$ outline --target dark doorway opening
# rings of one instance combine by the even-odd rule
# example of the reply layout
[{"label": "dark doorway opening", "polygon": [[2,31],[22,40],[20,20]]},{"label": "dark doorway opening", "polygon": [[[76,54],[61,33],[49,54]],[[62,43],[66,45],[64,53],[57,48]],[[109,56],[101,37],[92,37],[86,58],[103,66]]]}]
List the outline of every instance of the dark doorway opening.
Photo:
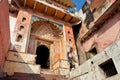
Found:
[{"label": "dark doorway opening", "polygon": [[96,54],[97,56],[97,50],[95,46],[93,49],[92,49],[88,52],[89,54],[88,55],[88,59],[94,57]]},{"label": "dark doorway opening", "polygon": [[88,52],[92,54],[92,55],[96,55],[97,53],[96,47],[95,47]]},{"label": "dark doorway opening", "polygon": [[41,68],[48,69],[50,68],[50,64],[49,55],[49,50],[46,46],[42,45],[40,46],[38,46],[36,52],[37,55],[36,60],[36,64],[40,64],[41,66]]},{"label": "dark doorway opening", "polygon": [[71,28],[73,28],[73,32],[75,41],[77,52],[77,53],[79,64],[80,66],[80,56],[81,52],[80,48],[79,48],[81,44],[80,43],[79,38],[79,34],[82,24],[82,23],[77,24],[79,25],[75,25]]}]

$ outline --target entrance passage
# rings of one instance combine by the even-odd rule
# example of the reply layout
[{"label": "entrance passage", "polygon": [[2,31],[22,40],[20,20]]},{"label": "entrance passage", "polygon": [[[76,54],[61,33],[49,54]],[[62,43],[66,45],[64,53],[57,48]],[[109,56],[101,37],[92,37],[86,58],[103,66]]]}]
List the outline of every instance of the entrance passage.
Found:
[{"label": "entrance passage", "polygon": [[37,56],[36,60],[36,64],[40,64],[41,66],[41,68],[48,69],[50,68],[50,64],[49,55],[49,50],[46,46],[42,45],[40,46],[38,46],[36,52]]}]

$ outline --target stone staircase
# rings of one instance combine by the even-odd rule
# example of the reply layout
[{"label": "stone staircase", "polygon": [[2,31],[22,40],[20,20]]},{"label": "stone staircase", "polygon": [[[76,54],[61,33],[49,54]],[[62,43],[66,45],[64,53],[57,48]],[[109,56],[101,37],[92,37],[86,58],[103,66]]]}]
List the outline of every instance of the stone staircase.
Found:
[{"label": "stone staircase", "polygon": [[36,55],[26,54],[28,53],[9,52],[9,53],[5,62],[5,72],[6,72],[8,76],[3,78],[0,78],[0,80],[68,80],[68,79],[61,75],[57,75],[48,69],[41,69],[39,64],[38,66],[35,62],[35,59]]},{"label": "stone staircase", "polygon": [[61,75],[57,75],[47,74],[35,74],[21,73],[16,73],[12,76],[7,77],[3,78],[0,78],[0,80],[68,80],[68,79]]},{"label": "stone staircase", "polygon": [[12,75],[15,73],[13,72],[27,73],[36,74],[40,74],[40,65],[38,65],[34,62],[37,61],[35,59],[36,55],[29,54],[27,53],[13,52],[9,52],[7,58],[5,62],[5,66],[4,64],[5,68],[4,66],[5,71],[8,75]]}]

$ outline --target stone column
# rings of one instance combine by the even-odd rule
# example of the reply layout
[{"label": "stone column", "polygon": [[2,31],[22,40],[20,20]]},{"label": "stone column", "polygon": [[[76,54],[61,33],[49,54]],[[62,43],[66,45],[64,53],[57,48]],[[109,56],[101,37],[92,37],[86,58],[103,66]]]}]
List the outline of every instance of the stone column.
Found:
[{"label": "stone column", "polygon": [[[76,49],[74,37],[72,27],[70,24],[64,24],[64,37],[63,44],[62,49],[63,47],[63,53],[61,53],[61,57],[60,66],[60,74],[63,74],[64,72],[64,76],[65,75],[69,73],[69,65],[67,57],[67,53],[70,47],[74,48],[73,49],[74,55],[77,61],[78,59]],[[76,67],[78,66],[78,63],[75,63]]]}]

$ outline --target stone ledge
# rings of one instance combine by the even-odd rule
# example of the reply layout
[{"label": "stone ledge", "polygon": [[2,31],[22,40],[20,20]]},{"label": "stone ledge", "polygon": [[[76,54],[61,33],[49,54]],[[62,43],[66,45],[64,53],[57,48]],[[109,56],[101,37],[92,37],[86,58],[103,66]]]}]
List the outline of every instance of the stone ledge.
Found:
[{"label": "stone ledge", "polygon": [[27,64],[15,62],[7,61],[5,63],[5,69],[4,67],[5,71],[5,73],[6,71],[8,75],[13,75],[14,73],[14,72],[27,73],[40,74],[40,65],[37,65]]},{"label": "stone ledge", "polygon": [[23,63],[35,64],[36,58],[35,60],[36,56],[37,55],[33,55],[25,53],[11,52],[9,52],[7,58],[8,61],[18,62]]}]

